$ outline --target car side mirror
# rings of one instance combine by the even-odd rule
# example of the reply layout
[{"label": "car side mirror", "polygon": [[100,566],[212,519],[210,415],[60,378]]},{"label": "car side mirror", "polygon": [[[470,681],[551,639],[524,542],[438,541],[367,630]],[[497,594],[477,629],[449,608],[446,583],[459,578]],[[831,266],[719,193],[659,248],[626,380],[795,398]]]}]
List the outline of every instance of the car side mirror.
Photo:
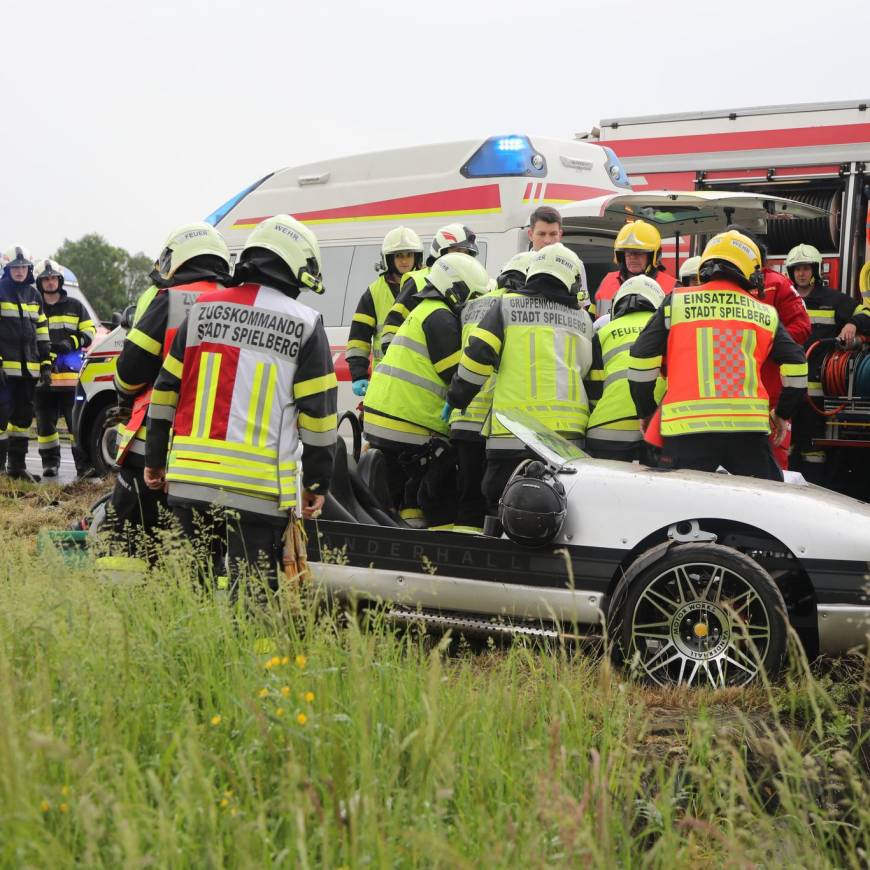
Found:
[{"label": "car side mirror", "polygon": [[120,317],[119,325],[125,329],[129,330],[132,326],[136,309],[136,304],[129,304],[123,311]]},{"label": "car side mirror", "polygon": [[112,328],[116,328],[122,324],[123,316],[121,312],[117,311],[113,312],[111,317],[110,324]]}]

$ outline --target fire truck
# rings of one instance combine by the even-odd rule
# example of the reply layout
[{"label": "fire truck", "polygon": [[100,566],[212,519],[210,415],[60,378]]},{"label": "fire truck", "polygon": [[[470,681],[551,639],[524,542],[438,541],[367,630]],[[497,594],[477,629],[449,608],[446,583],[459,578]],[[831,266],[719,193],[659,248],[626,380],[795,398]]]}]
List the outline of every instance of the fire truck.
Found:
[{"label": "fire truck", "polygon": [[[591,131],[577,134],[576,139],[608,146],[620,158],[635,192],[653,189],[750,192],[780,196],[825,210],[825,217],[769,221],[762,237],[768,248],[770,265],[783,272],[785,256],[792,247],[803,242],[817,247],[823,256],[823,274],[829,286],[870,303],[870,221],[868,215],[870,148],[870,99],[839,102],[757,107],[663,115],[603,119]],[[824,407],[819,408],[828,421],[826,435],[817,445],[834,450],[849,477],[857,469],[863,472],[857,496],[868,498],[869,454],[845,448],[870,448],[870,345],[850,352],[844,366],[842,352],[826,379]],[[669,272],[676,273],[680,261],[700,251],[707,238],[702,234],[681,241],[679,235],[665,242],[662,255]]]}]

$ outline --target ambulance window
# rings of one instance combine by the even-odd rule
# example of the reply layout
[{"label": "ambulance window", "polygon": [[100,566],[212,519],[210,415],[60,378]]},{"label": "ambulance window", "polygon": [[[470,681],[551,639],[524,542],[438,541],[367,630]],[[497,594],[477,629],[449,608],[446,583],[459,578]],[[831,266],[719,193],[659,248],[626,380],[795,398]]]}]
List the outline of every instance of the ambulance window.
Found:
[{"label": "ambulance window", "polygon": [[322,297],[308,292],[303,301],[323,313],[324,325],[328,327],[341,326],[349,270],[354,249],[350,246],[329,247],[321,246],[321,267],[325,291]]},{"label": "ambulance window", "polygon": [[347,296],[344,306],[344,315],[341,324],[350,324],[360,298],[364,291],[376,278],[378,274],[376,267],[381,257],[380,245],[359,245],[352,249],[354,253],[347,284]]}]

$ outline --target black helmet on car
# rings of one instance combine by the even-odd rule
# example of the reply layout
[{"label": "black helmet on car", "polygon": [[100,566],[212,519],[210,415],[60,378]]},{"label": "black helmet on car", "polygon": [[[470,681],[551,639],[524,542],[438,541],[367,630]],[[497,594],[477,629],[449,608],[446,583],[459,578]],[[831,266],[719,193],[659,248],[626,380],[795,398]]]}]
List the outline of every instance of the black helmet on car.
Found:
[{"label": "black helmet on car", "polygon": [[507,485],[499,504],[499,518],[508,537],[516,543],[531,547],[545,546],[555,538],[561,529],[567,514],[567,502],[563,485],[541,462],[533,461],[518,469]]}]

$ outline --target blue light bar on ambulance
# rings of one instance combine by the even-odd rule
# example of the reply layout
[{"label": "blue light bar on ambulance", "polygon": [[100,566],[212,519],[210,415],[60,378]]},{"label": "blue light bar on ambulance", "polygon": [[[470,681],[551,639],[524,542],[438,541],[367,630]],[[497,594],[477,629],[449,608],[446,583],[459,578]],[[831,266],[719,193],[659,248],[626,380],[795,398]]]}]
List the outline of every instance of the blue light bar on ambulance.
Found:
[{"label": "blue light bar on ambulance", "polygon": [[489,137],[462,167],[460,171],[465,178],[508,177],[522,176],[531,177],[542,177],[546,175],[546,161],[543,155],[536,151],[526,135],[506,135]]},{"label": "blue light bar on ambulance", "polygon": [[274,174],[269,172],[269,174],[250,185],[221,205],[205,218],[204,222],[216,227],[226,216],[241,200]]},{"label": "blue light bar on ambulance", "polygon": [[607,155],[606,168],[611,180],[615,186],[628,189],[631,189],[631,184],[623,165],[614,151],[609,147],[605,146],[601,146]]}]

